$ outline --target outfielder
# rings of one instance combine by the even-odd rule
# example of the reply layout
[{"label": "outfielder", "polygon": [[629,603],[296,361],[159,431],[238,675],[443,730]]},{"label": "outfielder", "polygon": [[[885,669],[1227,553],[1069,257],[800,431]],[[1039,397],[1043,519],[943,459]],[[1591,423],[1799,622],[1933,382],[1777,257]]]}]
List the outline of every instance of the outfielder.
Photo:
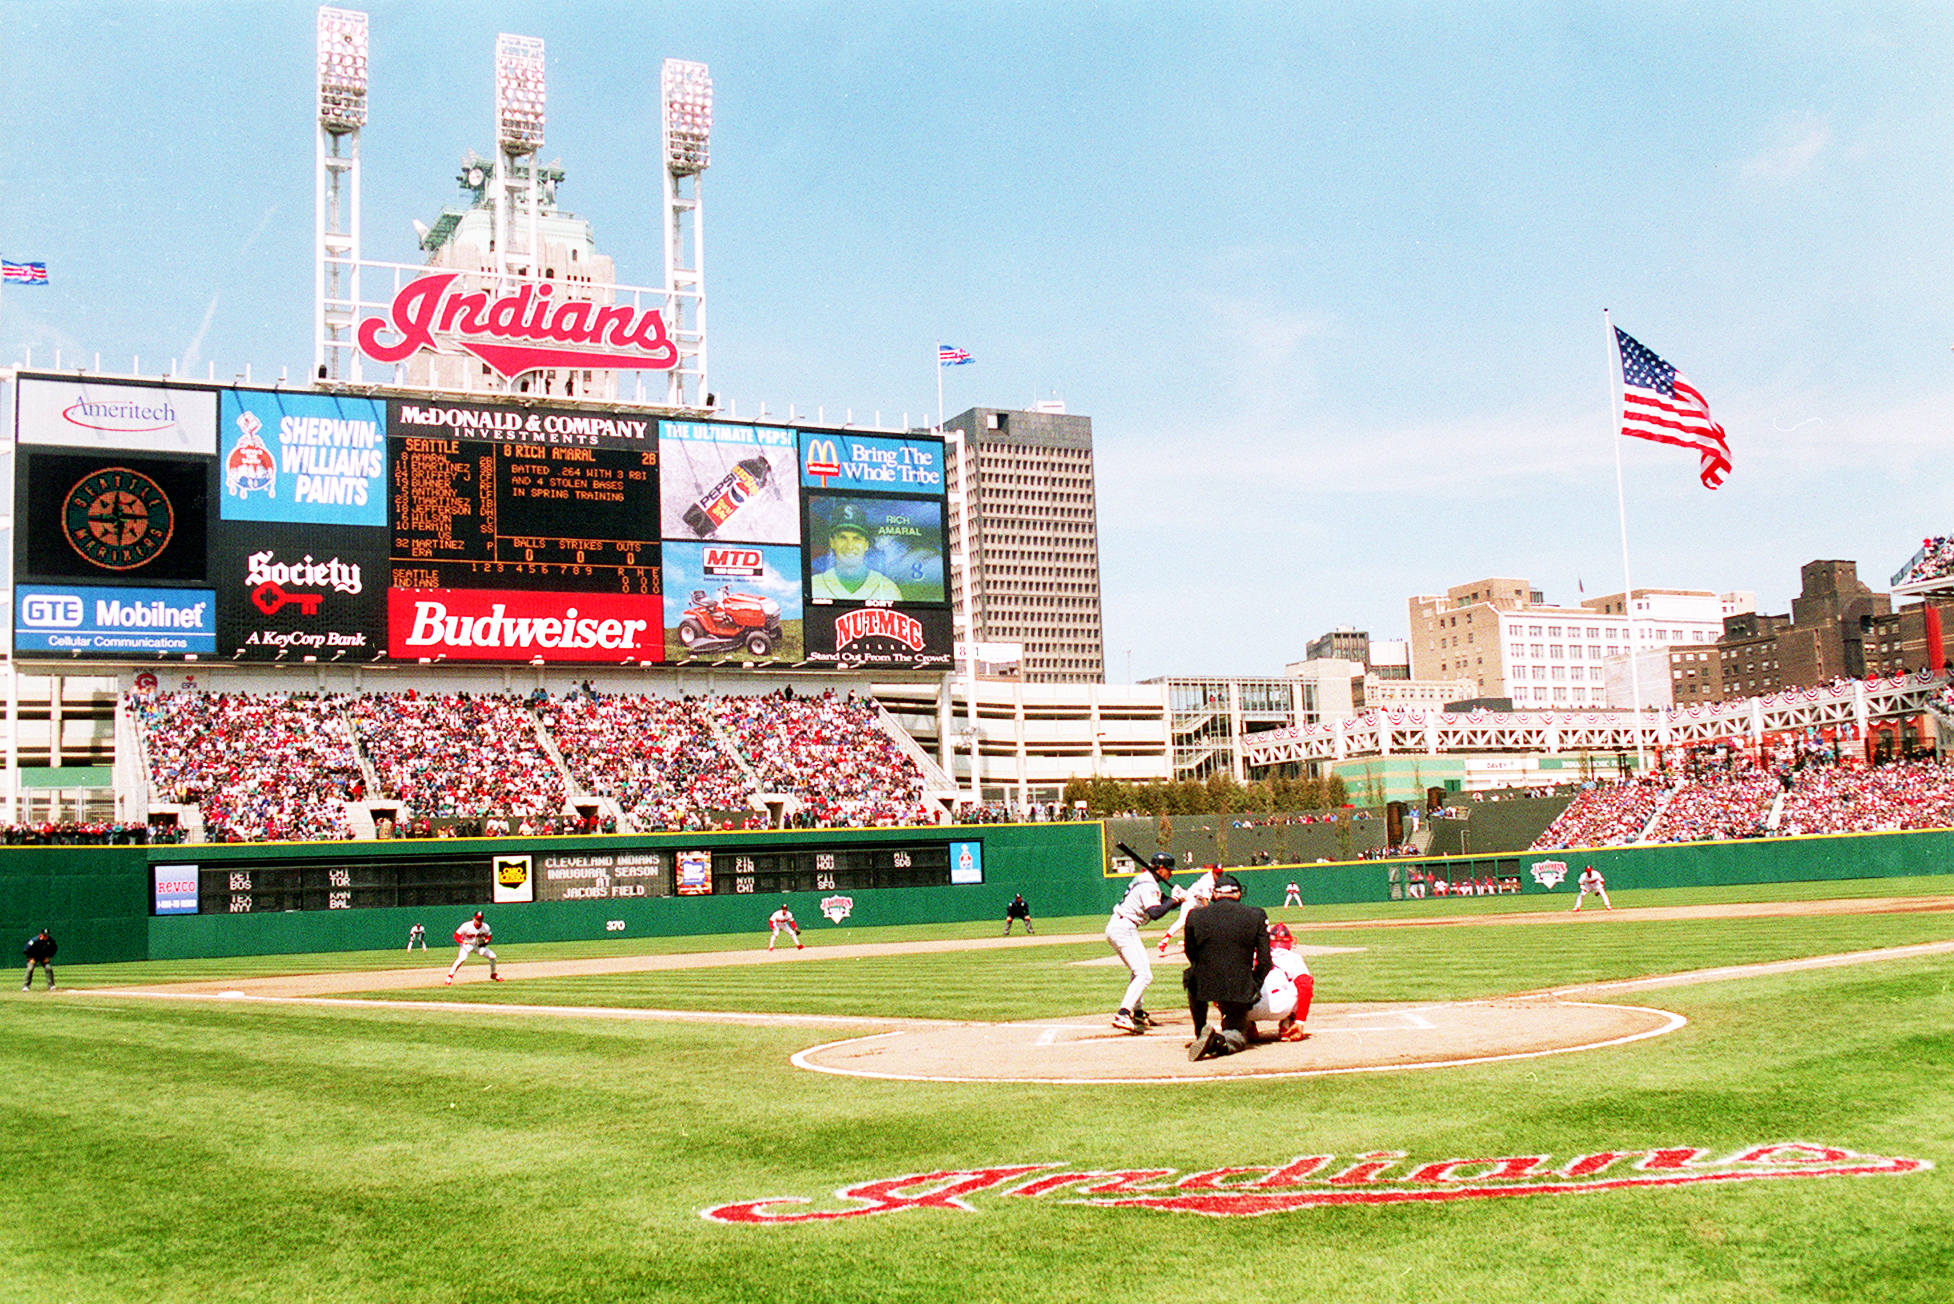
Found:
[{"label": "outfielder", "polygon": [[48,929],[44,928],[28,941],[22,950],[27,963],[22,991],[29,991],[36,966],[40,966],[45,972],[48,992],[56,991],[55,978],[52,962],[58,948]]},{"label": "outfielder", "polygon": [[1126,894],[1114,909],[1103,935],[1129,971],[1130,979],[1120,1006],[1112,1019],[1113,1028],[1138,1035],[1154,1022],[1140,1005],[1145,991],[1152,981],[1152,969],[1138,929],[1146,922],[1155,921],[1171,911],[1184,894],[1180,887],[1172,887],[1172,896],[1163,900],[1162,889],[1168,885],[1176,865],[1173,857],[1165,852],[1154,855],[1146,867],[1134,875]]},{"label": "outfielder", "polygon": [[1293,937],[1285,924],[1273,921],[1268,928],[1273,969],[1263,981],[1260,997],[1247,1016],[1252,1026],[1258,1020],[1278,1020],[1277,1040],[1300,1041],[1308,1035],[1303,1029],[1313,997],[1313,979],[1303,958],[1293,950]]},{"label": "outfielder", "polygon": [[1612,905],[1605,889],[1605,879],[1591,864],[1585,867],[1578,880],[1578,896],[1572,911],[1579,912],[1587,896],[1591,893],[1599,896],[1607,910],[1612,910]]},{"label": "outfielder", "polygon": [[783,931],[787,932],[795,942],[796,949],[804,949],[804,944],[801,940],[797,924],[791,911],[784,904],[770,916],[769,921],[772,930],[767,950],[774,951],[776,941]]},{"label": "outfielder", "polygon": [[1017,894],[1007,906],[1005,936],[1010,936],[1014,921],[1022,921],[1027,935],[1035,934],[1028,905],[1021,893]]},{"label": "outfielder", "polygon": [[1286,885],[1283,907],[1299,907],[1303,904],[1301,898],[1299,885],[1293,880]]},{"label": "outfielder", "polygon": [[406,949],[411,952],[417,943],[424,952],[427,948],[424,926],[419,923],[415,923],[410,928]]},{"label": "outfielder", "polygon": [[479,954],[488,961],[491,967],[491,980],[503,981],[497,969],[497,957],[488,944],[491,938],[491,930],[484,920],[483,913],[478,910],[470,920],[466,921],[455,930],[454,938],[460,949],[458,956],[448,972],[445,981],[451,985],[455,974],[470,954]]}]

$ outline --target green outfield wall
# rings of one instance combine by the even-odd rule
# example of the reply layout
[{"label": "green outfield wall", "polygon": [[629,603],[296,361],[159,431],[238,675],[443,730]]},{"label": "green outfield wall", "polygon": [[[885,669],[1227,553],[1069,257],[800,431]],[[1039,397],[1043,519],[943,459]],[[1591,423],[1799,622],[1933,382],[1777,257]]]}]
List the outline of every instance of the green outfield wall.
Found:
[{"label": "green outfield wall", "polygon": [[[1013,893],[1024,893],[1036,918],[1091,916],[1109,911],[1125,884],[1110,867],[1101,823],[1084,822],[904,829],[555,838],[120,847],[0,848],[0,937],[18,946],[44,926],[61,942],[59,962],[78,963],[384,949],[402,946],[410,924],[421,922],[437,948],[474,907],[489,910],[499,943],[763,933],[767,916],[783,900],[813,934],[868,927],[988,919],[998,920]],[[154,865],[248,870],[269,863],[351,864],[431,854],[615,855],[624,851],[705,849],[725,858],[808,842],[865,847],[917,842],[919,834],[982,843],[983,882],[922,887],[539,902],[243,913],[152,914]],[[1413,865],[1445,878],[1512,878],[1527,893],[1571,896],[1581,867],[1592,863],[1605,875],[1611,893],[1668,887],[1877,878],[1954,872],[1954,830],[1928,831],[1382,861],[1319,863],[1234,869],[1253,905],[1279,905],[1287,882],[1297,882],[1306,904],[1392,902]],[[836,921],[822,912],[836,898],[846,898],[846,913]],[[1555,864],[1566,865],[1565,876],[1549,887]]]}]

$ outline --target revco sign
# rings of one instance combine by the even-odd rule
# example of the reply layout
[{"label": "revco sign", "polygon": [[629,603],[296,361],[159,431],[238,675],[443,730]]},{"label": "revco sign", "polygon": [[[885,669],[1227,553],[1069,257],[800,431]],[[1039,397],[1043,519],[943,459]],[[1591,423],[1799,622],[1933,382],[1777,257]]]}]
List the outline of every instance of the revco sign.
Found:
[{"label": "revco sign", "polygon": [[[660,311],[576,300],[553,302],[554,283],[524,284],[514,292],[491,299],[487,290],[460,291],[453,288],[460,274],[451,272],[422,276],[402,288],[392,300],[387,318],[369,317],[358,326],[358,341],[363,354],[379,362],[395,364],[423,348],[439,352],[467,351],[507,379],[540,368],[672,369],[679,360]],[[393,332],[395,343],[380,343],[381,332]]]}]

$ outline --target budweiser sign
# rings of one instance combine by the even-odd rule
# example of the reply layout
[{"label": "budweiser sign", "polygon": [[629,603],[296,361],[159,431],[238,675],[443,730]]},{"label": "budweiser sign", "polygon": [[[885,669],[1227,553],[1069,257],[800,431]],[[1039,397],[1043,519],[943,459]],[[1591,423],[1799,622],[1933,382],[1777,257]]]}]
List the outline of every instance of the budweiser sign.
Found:
[{"label": "budweiser sign", "polygon": [[1927,1160],[1883,1157],[1803,1142],[1775,1142],[1716,1152],[1682,1146],[1585,1154],[1557,1163],[1549,1154],[1412,1161],[1402,1152],[1374,1152],[1345,1157],[1323,1154],[1298,1156],[1285,1164],[1222,1168],[1180,1176],[1167,1167],[1133,1170],[1072,1169],[1060,1164],[1036,1163],[916,1173],[855,1183],[836,1192],[842,1208],[803,1208],[812,1202],[802,1197],[778,1197],[716,1206],[701,1211],[706,1220],[728,1224],[773,1225],[835,1221],[925,1209],[976,1212],[969,1198],[982,1193],[1004,1199],[1043,1198],[1099,1209],[1144,1209],[1225,1217],[1257,1216],[1325,1206],[1444,1202],[1772,1180],[1897,1175],[1932,1169]]},{"label": "budweiser sign", "polygon": [[[358,341],[363,354],[382,363],[396,363],[421,350],[472,353],[506,379],[540,368],[646,369],[669,370],[679,363],[661,311],[575,300],[554,301],[554,282],[529,283],[492,299],[487,290],[456,290],[459,273],[445,272],[419,277],[395,295],[386,317],[369,317],[358,326]],[[382,332],[393,333],[395,343],[381,344]]]},{"label": "budweiser sign", "polygon": [[482,661],[645,662],[662,660],[664,648],[659,597],[615,594],[440,589],[436,590],[391,589],[388,594],[390,655],[397,659],[436,658]]}]

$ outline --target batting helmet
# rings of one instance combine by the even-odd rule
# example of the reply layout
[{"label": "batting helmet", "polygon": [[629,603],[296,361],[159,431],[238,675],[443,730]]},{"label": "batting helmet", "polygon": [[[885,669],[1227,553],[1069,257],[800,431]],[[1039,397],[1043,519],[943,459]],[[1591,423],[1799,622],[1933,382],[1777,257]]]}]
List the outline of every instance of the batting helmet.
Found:
[{"label": "batting helmet", "polygon": [[1160,852],[1155,854],[1149,861],[1149,868],[1155,871],[1165,870],[1172,872],[1177,866],[1176,860],[1171,853]]}]

